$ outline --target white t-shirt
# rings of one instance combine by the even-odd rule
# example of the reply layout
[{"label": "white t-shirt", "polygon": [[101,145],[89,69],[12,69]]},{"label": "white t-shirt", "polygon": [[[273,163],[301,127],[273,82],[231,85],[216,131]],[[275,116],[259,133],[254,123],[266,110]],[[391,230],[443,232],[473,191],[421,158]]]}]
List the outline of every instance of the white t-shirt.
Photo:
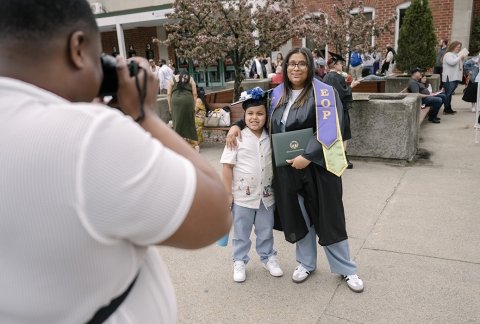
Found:
[{"label": "white t-shirt", "polygon": [[273,172],[272,167],[271,148],[270,139],[265,129],[259,139],[249,128],[242,129],[242,141],[237,141],[237,149],[231,150],[226,146],[221,157],[221,163],[231,164],[235,165],[233,169],[232,194],[236,205],[249,208],[256,209],[260,208],[260,202],[263,201],[264,206],[268,208],[274,204],[274,198],[272,186]]},{"label": "white t-shirt", "polygon": [[160,81],[160,89],[167,89],[168,87],[169,82],[173,77],[174,75],[172,69],[166,64],[164,64],[159,68],[158,73],[158,77]]},{"label": "white t-shirt", "polygon": [[289,112],[292,106],[295,102],[303,90],[304,89],[300,89],[296,90],[293,89],[292,88],[290,97],[284,112],[282,116],[281,123],[284,125],[286,125],[287,117],[288,119]]},{"label": "white t-shirt", "polygon": [[194,197],[196,185],[195,170],[189,161],[166,148],[138,125],[115,109],[95,104],[73,104],[51,93],[21,81],[0,77],[0,263],[0,323],[85,323],[100,308],[122,293],[139,272],[139,277],[128,297],[106,323],[176,323],[176,307],[174,291],[167,271],[155,247],[147,246],[164,241],[171,236],[183,222]]}]

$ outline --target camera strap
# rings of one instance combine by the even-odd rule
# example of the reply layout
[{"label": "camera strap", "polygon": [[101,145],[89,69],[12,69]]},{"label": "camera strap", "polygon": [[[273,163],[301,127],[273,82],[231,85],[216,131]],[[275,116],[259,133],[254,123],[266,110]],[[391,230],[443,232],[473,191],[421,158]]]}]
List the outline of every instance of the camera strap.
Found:
[{"label": "camera strap", "polygon": [[94,315],[86,324],[100,324],[105,322],[110,316],[110,315],[114,313],[127,297],[134,285],[137,279],[139,274],[137,274],[133,280],[127,288],[122,294],[111,300],[110,304],[103,307],[97,310],[97,311]]}]

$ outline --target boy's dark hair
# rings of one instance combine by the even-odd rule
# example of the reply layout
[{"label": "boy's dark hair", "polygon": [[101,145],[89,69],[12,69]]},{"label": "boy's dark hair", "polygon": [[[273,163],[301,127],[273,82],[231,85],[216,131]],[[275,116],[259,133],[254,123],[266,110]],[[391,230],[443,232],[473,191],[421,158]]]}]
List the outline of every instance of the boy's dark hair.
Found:
[{"label": "boy's dark hair", "polygon": [[2,0],[0,3],[0,41],[19,41],[32,44],[33,42],[36,47],[40,41],[44,43],[58,35],[66,34],[69,35],[73,27],[81,27],[89,29],[94,32],[98,32],[98,28],[93,14],[89,4],[86,0]]},{"label": "boy's dark hair", "polygon": [[258,106],[264,106],[266,109],[266,100],[263,98],[259,99],[249,99],[243,102],[242,104],[242,108],[245,110],[251,107]]}]

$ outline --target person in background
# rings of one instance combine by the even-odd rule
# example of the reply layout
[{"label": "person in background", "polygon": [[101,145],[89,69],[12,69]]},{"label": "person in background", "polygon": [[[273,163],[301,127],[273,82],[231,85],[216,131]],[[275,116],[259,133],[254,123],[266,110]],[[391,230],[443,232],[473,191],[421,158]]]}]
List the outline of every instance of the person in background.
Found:
[{"label": "person in background", "polygon": [[385,77],[378,76],[373,74],[369,74],[371,73],[371,70],[367,68],[363,68],[365,69],[362,69],[362,76],[361,81],[376,81],[385,80]]},{"label": "person in background", "polygon": [[327,72],[325,59],[322,57],[320,52],[317,48],[312,51],[312,54],[314,58],[315,74],[319,79],[320,80],[324,77]]},{"label": "person in background", "polygon": [[422,106],[430,106],[431,108],[428,120],[432,123],[440,123],[440,118],[438,118],[438,113],[443,103],[443,98],[439,97],[435,97],[428,89],[425,84],[420,82],[422,77],[421,70],[418,68],[416,68],[411,71],[411,78],[408,82],[407,91],[410,93],[416,93],[421,98],[422,102]]},{"label": "person in background", "polygon": [[265,66],[266,74],[267,78],[270,73],[271,75],[274,70],[272,72],[272,64],[271,57],[265,54],[262,54],[262,57],[261,57],[263,65]]},{"label": "person in background", "polygon": [[135,50],[133,45],[131,45],[129,46],[128,57],[131,58],[136,56],[136,50]]},{"label": "person in background", "polygon": [[283,79],[282,66],[277,66],[275,73],[272,77],[271,83],[276,85],[279,84],[283,82]]},{"label": "person in background", "polygon": [[467,60],[464,64],[464,72],[467,76],[467,84],[462,97],[462,100],[466,102],[470,102],[472,106],[471,107],[471,112],[476,112],[476,106],[478,86],[478,82],[476,82],[476,78],[479,72],[479,63],[480,65],[479,58],[480,56],[477,55]]},{"label": "person in background", "polygon": [[278,52],[276,58],[276,59],[272,64],[275,69],[276,70],[279,66],[281,67],[283,63],[283,54],[280,52]]},{"label": "person in background", "polygon": [[[1,269],[0,282],[0,323],[18,324],[51,323],[177,323],[175,292],[166,267],[160,256],[159,245],[188,249],[200,248],[210,245],[229,230],[231,222],[224,187],[216,171],[163,122],[156,114],[158,83],[146,59],[117,57],[114,62],[118,79],[117,102],[122,111],[92,101],[98,96],[103,77],[101,56],[102,50],[100,33],[89,3],[84,0],[17,0],[0,2],[0,158],[2,186],[0,198],[1,231],[0,240]],[[128,64],[139,64],[138,76],[130,76]],[[34,62],[30,59],[32,51],[38,54]],[[143,93],[139,94],[136,85],[136,77]]]},{"label": "person in background", "polygon": [[346,153],[348,140],[352,138],[351,134],[349,110],[351,108],[353,100],[352,93],[352,89],[360,83],[358,80],[354,80],[348,85],[343,74],[343,58],[339,55],[334,55],[327,61],[329,72],[323,77],[323,82],[332,86],[337,91],[343,107],[343,122],[342,135],[344,147],[348,165],[347,168],[352,170],[353,164],[348,160],[347,151]]},{"label": "person in background", "polygon": [[199,88],[197,85],[197,92],[198,96],[196,100],[195,109],[195,121],[196,129],[198,140],[198,145],[200,145],[203,141],[203,129],[204,119],[205,119],[208,108],[208,103],[206,102],[205,93],[205,89],[202,87]]},{"label": "person in background", "polygon": [[198,153],[199,149],[199,144],[195,122],[195,107],[197,99],[197,88],[195,82],[186,71],[182,71],[179,75],[174,75],[172,79],[170,80],[167,91],[167,100],[170,113],[172,117],[172,121],[173,129],[190,144]]},{"label": "person in background", "polygon": [[451,108],[451,104],[452,96],[454,92],[458,85],[458,83],[462,81],[463,75],[463,63],[468,53],[463,53],[459,54],[463,45],[459,41],[454,41],[449,44],[443,57],[443,63],[442,80],[444,84],[446,99],[444,106],[444,114],[454,114],[457,112]]},{"label": "person in background", "polygon": [[312,52],[312,56],[313,54],[315,68],[317,68],[321,66],[325,66],[326,64],[325,60],[322,56],[319,50],[318,49],[314,49]]},{"label": "person in background", "polygon": [[[363,64],[362,71],[362,75],[364,69],[369,69],[370,71],[369,75],[370,74],[373,75],[374,73],[374,68],[375,58],[373,57],[374,53],[372,53],[366,52],[361,55],[362,57]],[[363,79],[363,76],[362,77]]]},{"label": "person in background", "polygon": [[445,39],[441,39],[439,42],[439,47],[437,51],[436,59],[434,69],[434,73],[440,75],[440,89],[444,88],[443,87],[442,75],[443,67],[443,57],[446,52],[448,41]]},{"label": "person in background", "polygon": [[160,68],[158,72],[160,83],[159,87],[160,89],[160,93],[163,94],[167,94],[167,90],[172,79],[174,74],[172,69],[168,66],[165,59],[160,59]]},{"label": "person in background", "polygon": [[267,77],[267,72],[264,60],[262,56],[255,56],[255,57],[252,61],[252,62],[249,73],[250,78],[255,79],[263,79]]},{"label": "person in background", "polygon": [[[427,77],[425,74],[422,74],[421,76],[420,83],[426,87],[428,91],[429,94],[435,96],[433,97],[437,97],[441,98],[443,103],[445,103],[446,99],[446,97],[443,87],[439,92],[435,93],[433,91],[432,86]],[[440,120],[440,119],[437,115],[437,119]]]},{"label": "person in background", "polygon": [[156,65],[154,60],[153,59],[149,59],[148,61],[150,65],[150,69],[153,74],[158,78],[158,72],[160,68],[160,67]]},{"label": "person in background", "polygon": [[[326,255],[332,272],[340,274],[350,289],[355,292],[362,292],[364,288],[363,281],[357,276],[357,265],[350,257],[344,210],[342,199],[342,184],[341,175],[347,166],[342,139],[338,135],[339,129],[335,127],[319,135],[316,131],[324,119],[317,119],[317,109],[323,109],[316,104],[322,101],[318,100],[321,93],[329,98],[324,104],[330,103],[330,116],[337,116],[338,125],[343,124],[343,106],[336,90],[314,78],[314,61],[310,50],[306,48],[294,48],[286,55],[283,65],[284,83],[274,89],[271,96],[269,131],[272,135],[310,128],[314,132],[303,154],[286,161],[288,166],[275,166],[273,186],[276,198],[276,229],[282,230],[287,241],[296,244],[296,258],[298,264],[292,275],[292,280],[296,283],[302,283],[317,269],[317,235]],[[240,128],[246,125],[241,121],[231,128],[227,136],[227,147],[236,147],[237,137],[241,136]],[[336,139],[328,149],[320,142],[327,135],[337,134]]]},{"label": "person in background", "polygon": [[232,239],[233,255],[233,281],[242,283],[246,278],[246,265],[249,260],[248,254],[251,244],[250,236],[253,226],[256,236],[256,250],[264,267],[273,277],[279,277],[284,274],[277,260],[277,252],[274,248],[274,240],[273,233],[275,200],[272,185],[273,176],[270,138],[264,126],[267,120],[266,99],[261,88],[256,88],[246,92],[247,97],[239,99],[243,101],[242,106],[245,111],[245,122],[246,126],[242,131],[242,140],[234,151],[225,146],[220,162],[223,164],[222,177],[227,195],[230,199],[229,204],[232,208],[233,222],[233,235]]},{"label": "person in background", "polygon": [[361,73],[363,65],[363,63],[360,46],[356,46],[354,50],[352,52],[350,58],[350,65],[349,72],[352,76],[354,80],[360,79],[361,77]]},{"label": "person in background", "polygon": [[145,58],[150,61],[152,59],[153,61],[154,57],[154,52],[151,47],[151,45],[152,44],[148,43],[146,44],[145,57]]},{"label": "person in background", "polygon": [[380,74],[383,76],[387,76],[390,75],[393,70],[393,65],[395,62],[395,57],[394,59],[395,54],[395,50],[390,46],[392,45],[387,45],[385,58],[382,65]]},{"label": "person in background", "polygon": [[373,71],[372,74],[376,76],[380,68],[381,54],[380,52],[376,51],[375,50],[372,54],[372,58],[374,59],[373,67]]}]

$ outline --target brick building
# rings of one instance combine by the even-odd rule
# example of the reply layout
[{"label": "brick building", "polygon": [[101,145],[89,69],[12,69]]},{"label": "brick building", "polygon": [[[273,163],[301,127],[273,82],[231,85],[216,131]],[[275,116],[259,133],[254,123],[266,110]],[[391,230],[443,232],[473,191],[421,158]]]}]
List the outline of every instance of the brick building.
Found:
[{"label": "brick building", "polygon": [[[428,0],[432,13],[435,31],[438,39],[457,40],[463,43],[465,47],[469,48],[472,23],[475,17],[480,17],[480,0]],[[383,34],[373,41],[380,48],[385,48],[386,44],[391,44],[396,48],[398,40],[398,34],[404,13],[412,1],[400,0],[364,0],[365,13],[377,21],[381,25],[393,15],[397,17],[394,28],[393,34]],[[332,0],[302,0],[310,12],[323,12],[329,15],[333,14]],[[297,46],[306,45],[302,40],[295,40],[293,45]]]},{"label": "brick building", "polygon": [[[173,0],[89,0],[96,15],[97,21],[102,33],[102,43],[105,53],[111,53],[115,51],[128,57],[128,50],[132,45],[138,56],[146,56],[147,43],[152,48],[155,61],[161,58],[175,60],[175,50],[162,44],[152,44],[152,37],[156,37],[161,40],[165,40],[167,34],[164,26],[169,23],[166,15],[172,11]],[[480,0],[429,0],[436,34],[438,39],[458,40],[463,43],[464,47],[469,47],[473,20],[480,15]],[[390,43],[396,48],[398,40],[398,34],[403,16],[412,1],[402,0],[364,0],[365,14],[378,21],[380,25],[391,16],[397,17],[392,34],[384,34],[371,41],[381,49]],[[325,13],[330,16],[333,12],[332,0],[302,0],[310,12]],[[292,39],[279,50],[285,53],[292,47],[299,46],[313,47],[308,39]],[[219,80],[222,86],[226,80],[225,71],[212,68],[209,75],[210,80]],[[201,78],[201,73],[195,76]],[[277,54],[273,51],[272,56]],[[196,80],[201,83],[201,79]]]}]

